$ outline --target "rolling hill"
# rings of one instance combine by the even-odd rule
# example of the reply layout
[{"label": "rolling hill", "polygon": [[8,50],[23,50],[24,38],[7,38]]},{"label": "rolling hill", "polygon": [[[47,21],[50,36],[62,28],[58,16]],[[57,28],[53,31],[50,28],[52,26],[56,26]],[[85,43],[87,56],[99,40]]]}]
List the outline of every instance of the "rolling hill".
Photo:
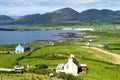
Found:
[{"label": "rolling hill", "polygon": [[0,15],[0,23],[4,23],[13,21],[14,19],[8,16],[4,15]]},{"label": "rolling hill", "polygon": [[[85,39],[77,41],[71,41],[59,42],[55,42],[55,45],[53,46],[48,46],[48,42],[33,43],[29,44],[31,51],[20,54],[5,54],[1,53],[0,56],[0,68],[13,68],[16,64],[16,60],[17,62],[17,64],[27,66],[25,65],[33,66],[32,70],[36,64],[43,64],[48,65],[48,69],[52,71],[52,70],[56,68],[57,65],[61,63],[65,63],[68,59],[70,54],[74,54],[76,58],[79,62],[79,64],[87,64],[88,68],[88,73],[86,74],[81,74],[77,77],[83,78],[81,80],[116,80],[120,80],[120,75],[119,77],[120,71],[120,56],[119,54],[120,50],[115,48],[117,48],[120,47],[120,40],[118,39],[120,31],[96,31],[92,32],[87,32],[86,34],[92,35],[96,35],[99,37],[94,38],[92,42],[92,46],[89,48],[88,46],[84,46],[84,44],[90,39]],[[30,77],[28,74],[33,76],[37,74],[34,72],[28,73],[30,72],[25,72],[24,74],[6,73],[2,73],[1,71],[1,74],[0,79],[4,79],[9,80],[9,79],[14,80],[19,80],[23,79],[33,80],[33,78],[27,78]],[[0,48],[1,51],[9,50],[8,51],[14,50],[14,49],[16,45],[1,45]],[[50,79],[52,78],[45,75],[41,75],[43,76],[42,79],[36,79],[39,77],[34,77],[34,79],[39,80],[52,80]],[[106,44],[109,46],[106,48],[97,48],[100,43],[102,44]],[[113,46],[114,50],[109,50],[108,47],[112,48]],[[58,79],[59,78],[53,77],[57,79],[53,79],[54,80],[58,80]],[[40,73],[36,73],[40,76],[41,78]],[[74,79],[76,80],[80,80],[80,79]],[[24,75],[26,76],[23,76]],[[47,78],[49,79],[46,79]]]},{"label": "rolling hill", "polygon": [[6,16],[2,17],[0,17],[0,23],[5,24],[36,24],[34,25],[39,24],[55,23],[64,23],[70,21],[74,21],[72,22],[77,21],[79,23],[112,23],[119,24],[120,22],[120,11],[114,11],[106,9],[100,10],[95,9],[91,9],[81,12],[80,13],[70,8],[64,8],[57,10],[50,13],[42,14],[31,14],[23,16],[15,20],[9,17],[8,16],[6,20],[4,17]]},{"label": "rolling hill", "polygon": [[[106,54],[100,51],[99,51],[92,49],[82,47],[79,45],[75,44],[71,42],[66,42],[68,43],[56,43],[56,45],[54,46],[42,46],[41,44],[37,44],[32,47],[38,46],[41,48],[36,49],[36,50],[29,54],[30,53],[16,54],[13,55],[9,54],[0,54],[1,59],[0,60],[0,67],[4,67],[13,68],[15,65],[16,60],[20,62],[18,63],[21,65],[30,65],[30,66],[38,64],[45,64],[49,66],[48,68],[51,70],[55,68],[58,64],[66,62],[68,58],[71,53],[75,55],[76,59],[78,60],[80,64],[87,64],[88,68],[88,74],[81,74],[78,76],[84,79],[93,80],[118,80],[120,79],[119,72],[120,70],[119,65],[118,65],[111,63],[111,59],[114,61],[114,58],[111,58],[111,56],[111,55]],[[5,78],[6,75],[8,80],[12,75],[11,73],[9,76],[8,76],[3,73],[0,74],[4,75],[3,74],[5,75],[1,78]],[[20,79],[22,77],[21,74],[16,74],[20,76],[14,76],[14,78],[16,78]],[[33,75],[34,75],[34,73],[30,73]],[[6,63],[8,64],[3,64]],[[24,75],[26,74],[25,72]],[[44,74],[44,76],[43,79],[45,76]],[[37,78],[36,76],[35,78]],[[78,80],[77,78],[76,80]]]}]

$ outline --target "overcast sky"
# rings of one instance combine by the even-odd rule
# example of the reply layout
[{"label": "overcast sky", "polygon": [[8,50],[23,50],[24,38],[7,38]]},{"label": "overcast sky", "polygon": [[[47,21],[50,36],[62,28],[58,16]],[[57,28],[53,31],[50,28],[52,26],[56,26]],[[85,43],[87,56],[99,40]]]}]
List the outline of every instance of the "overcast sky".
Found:
[{"label": "overcast sky", "polygon": [[120,0],[0,0],[0,15],[16,16],[20,16],[30,14],[39,13],[41,14],[54,11],[55,10],[66,7],[74,8],[73,9],[79,12],[89,9],[107,9],[116,10],[120,10]]}]

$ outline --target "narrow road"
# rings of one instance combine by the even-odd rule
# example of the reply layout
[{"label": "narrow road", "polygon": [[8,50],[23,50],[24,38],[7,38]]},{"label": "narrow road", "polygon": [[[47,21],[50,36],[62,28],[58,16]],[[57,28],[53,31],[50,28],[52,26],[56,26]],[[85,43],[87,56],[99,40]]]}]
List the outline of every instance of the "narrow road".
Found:
[{"label": "narrow road", "polygon": [[14,69],[4,68],[0,68],[0,71],[9,71],[7,72],[12,71],[16,71]]},{"label": "narrow road", "polygon": [[[106,54],[111,55],[114,59],[115,57],[115,61],[112,62],[115,64],[120,64],[120,55],[107,51],[101,49],[96,47],[90,47],[90,49],[92,49],[103,53]],[[88,46],[81,46],[84,48],[89,48]]]}]

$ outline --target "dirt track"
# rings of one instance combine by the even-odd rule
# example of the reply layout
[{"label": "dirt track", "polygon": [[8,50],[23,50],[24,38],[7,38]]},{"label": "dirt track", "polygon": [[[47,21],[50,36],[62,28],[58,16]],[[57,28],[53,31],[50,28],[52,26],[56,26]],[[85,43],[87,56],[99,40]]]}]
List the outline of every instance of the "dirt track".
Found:
[{"label": "dirt track", "polygon": [[[103,53],[106,54],[111,55],[114,59],[115,57],[115,61],[112,62],[115,64],[120,64],[120,55],[110,52],[103,50],[99,48],[93,47],[89,47],[92,49]],[[84,48],[90,48],[87,46],[81,46]]]}]

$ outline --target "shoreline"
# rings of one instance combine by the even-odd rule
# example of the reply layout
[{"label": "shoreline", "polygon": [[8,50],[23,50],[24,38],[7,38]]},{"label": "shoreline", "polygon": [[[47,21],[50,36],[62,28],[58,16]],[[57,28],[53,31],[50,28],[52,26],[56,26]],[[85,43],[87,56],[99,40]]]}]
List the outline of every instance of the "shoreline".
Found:
[{"label": "shoreline", "polygon": [[4,28],[0,28],[0,31],[16,31],[14,29],[10,29]]},{"label": "shoreline", "polygon": [[25,26],[21,27],[17,26],[19,27],[0,27],[0,31],[31,31],[44,30],[69,30],[82,31],[94,31],[96,29],[94,28],[88,28],[90,27],[86,28],[80,28],[66,27],[60,27],[62,28],[56,27],[46,27],[42,28],[44,27],[38,27],[34,26],[30,27],[32,26],[23,27]]}]

